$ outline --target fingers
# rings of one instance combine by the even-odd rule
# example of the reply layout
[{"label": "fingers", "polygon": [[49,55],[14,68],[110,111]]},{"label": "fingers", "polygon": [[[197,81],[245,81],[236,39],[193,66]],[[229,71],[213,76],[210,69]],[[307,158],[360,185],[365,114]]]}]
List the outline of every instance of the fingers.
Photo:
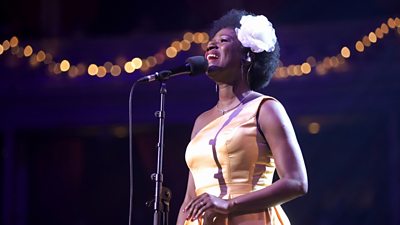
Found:
[{"label": "fingers", "polygon": [[207,203],[205,195],[200,195],[195,199],[190,202],[185,208],[184,211],[187,212],[187,216],[186,219],[189,220],[193,220],[191,221],[198,219],[209,207],[209,203]]},{"label": "fingers", "polygon": [[199,206],[198,210],[193,212],[194,216],[193,219],[195,220],[201,216],[202,214],[203,216],[203,214],[208,207],[208,204],[202,201],[199,202]]}]

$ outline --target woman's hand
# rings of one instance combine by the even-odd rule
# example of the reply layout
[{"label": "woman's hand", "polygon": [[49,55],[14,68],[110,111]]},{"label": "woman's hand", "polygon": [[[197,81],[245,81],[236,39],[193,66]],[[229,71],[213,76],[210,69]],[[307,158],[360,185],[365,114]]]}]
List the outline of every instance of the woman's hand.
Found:
[{"label": "woman's hand", "polygon": [[185,207],[184,211],[186,214],[186,220],[190,220],[193,221],[202,217],[206,221],[213,218],[216,214],[221,214],[225,215],[229,214],[230,205],[230,201],[222,199],[207,193],[204,193],[194,199]]}]

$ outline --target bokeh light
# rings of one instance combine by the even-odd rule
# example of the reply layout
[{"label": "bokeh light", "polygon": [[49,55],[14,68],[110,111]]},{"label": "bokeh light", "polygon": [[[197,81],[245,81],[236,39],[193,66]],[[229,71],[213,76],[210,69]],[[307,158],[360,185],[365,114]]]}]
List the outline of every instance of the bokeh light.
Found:
[{"label": "bokeh light", "polygon": [[88,67],[88,74],[92,76],[95,76],[97,74],[98,70],[98,69],[97,65],[93,64],[90,64]]},{"label": "bokeh light", "polygon": [[310,64],[306,62],[307,63],[303,63],[301,66],[301,72],[304,74],[309,74],[311,71],[311,66]]},{"label": "bokeh light", "polygon": [[24,49],[23,53],[25,57],[30,57],[31,56],[33,52],[33,48],[29,45],[27,45]]},{"label": "bokeh light", "polygon": [[44,51],[40,50],[37,54],[36,56],[36,60],[39,62],[43,62],[46,58],[46,55]]},{"label": "bokeh light", "polygon": [[106,68],[104,66],[100,66],[99,65],[98,70],[96,75],[101,78],[105,77],[105,76],[107,72]]},{"label": "bokeh light", "polygon": [[111,75],[114,76],[119,76],[121,73],[121,67],[118,65],[113,65],[110,70]]},{"label": "bokeh light", "polygon": [[2,47],[3,45],[3,50],[6,51],[11,47],[10,44],[11,43],[7,40],[3,41]]},{"label": "bokeh light", "polygon": [[141,68],[142,64],[142,60],[141,59],[136,57],[137,58],[132,59],[132,63],[134,68],[137,69]]},{"label": "bokeh light", "polygon": [[63,60],[60,64],[60,70],[63,72],[65,72],[69,70],[70,68],[70,64],[68,60]]},{"label": "bokeh light", "polygon": [[320,131],[320,124],[316,122],[312,122],[308,124],[308,132],[311,134],[318,134]]},{"label": "bokeh light", "polygon": [[167,57],[172,58],[176,57],[177,53],[177,51],[174,47],[170,47],[166,49],[166,53]]},{"label": "bokeh light", "polygon": [[368,36],[369,41],[372,43],[376,43],[377,41],[377,37],[375,33],[374,32],[370,32]]},{"label": "bokeh light", "polygon": [[351,54],[350,51],[351,50],[347,47],[343,47],[341,50],[341,54],[343,58],[349,58]]},{"label": "bokeh light", "polygon": [[10,47],[14,48],[18,46],[19,42],[18,38],[15,36],[13,36],[10,40],[9,44],[10,42]]},{"label": "bokeh light", "polygon": [[128,73],[133,73],[135,70],[135,68],[132,62],[130,61],[129,61],[125,63],[124,68],[125,72]]}]

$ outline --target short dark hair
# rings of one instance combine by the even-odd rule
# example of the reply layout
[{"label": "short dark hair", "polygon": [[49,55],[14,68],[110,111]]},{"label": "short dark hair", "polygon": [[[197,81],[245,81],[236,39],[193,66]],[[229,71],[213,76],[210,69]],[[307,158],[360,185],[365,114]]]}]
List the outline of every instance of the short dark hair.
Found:
[{"label": "short dark hair", "polygon": [[[249,74],[249,84],[251,89],[254,90],[260,89],[266,87],[269,83],[279,63],[280,51],[278,42],[276,42],[274,51],[270,52],[264,51],[260,53],[255,53],[251,52],[249,48],[245,48],[244,54],[248,54],[250,52],[252,63],[251,68]],[[242,16],[249,15],[255,15],[244,10],[240,10],[232,9],[220,18],[218,20],[214,21],[210,30],[209,35],[210,37],[214,37],[216,33],[220,30],[224,28],[240,28],[240,21]]]}]

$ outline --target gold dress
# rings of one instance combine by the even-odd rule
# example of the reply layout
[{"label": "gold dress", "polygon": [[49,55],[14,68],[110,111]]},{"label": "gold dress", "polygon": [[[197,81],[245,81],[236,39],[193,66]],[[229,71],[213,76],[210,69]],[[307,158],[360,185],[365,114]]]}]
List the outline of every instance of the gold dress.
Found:
[{"label": "gold dress", "polygon": [[[187,146],[185,158],[193,177],[196,189],[196,196],[200,195],[205,192],[224,199],[230,199],[269,186],[272,182],[275,166],[274,159],[267,143],[262,135],[258,132],[256,115],[263,101],[270,100],[276,100],[268,96],[260,96],[231,111],[212,121],[200,130]],[[239,215],[219,216],[214,219],[213,225],[287,225],[291,223],[282,209],[279,205],[274,207],[268,208],[264,212],[251,213]],[[193,221],[186,221],[184,225],[207,225],[201,219]]]}]

